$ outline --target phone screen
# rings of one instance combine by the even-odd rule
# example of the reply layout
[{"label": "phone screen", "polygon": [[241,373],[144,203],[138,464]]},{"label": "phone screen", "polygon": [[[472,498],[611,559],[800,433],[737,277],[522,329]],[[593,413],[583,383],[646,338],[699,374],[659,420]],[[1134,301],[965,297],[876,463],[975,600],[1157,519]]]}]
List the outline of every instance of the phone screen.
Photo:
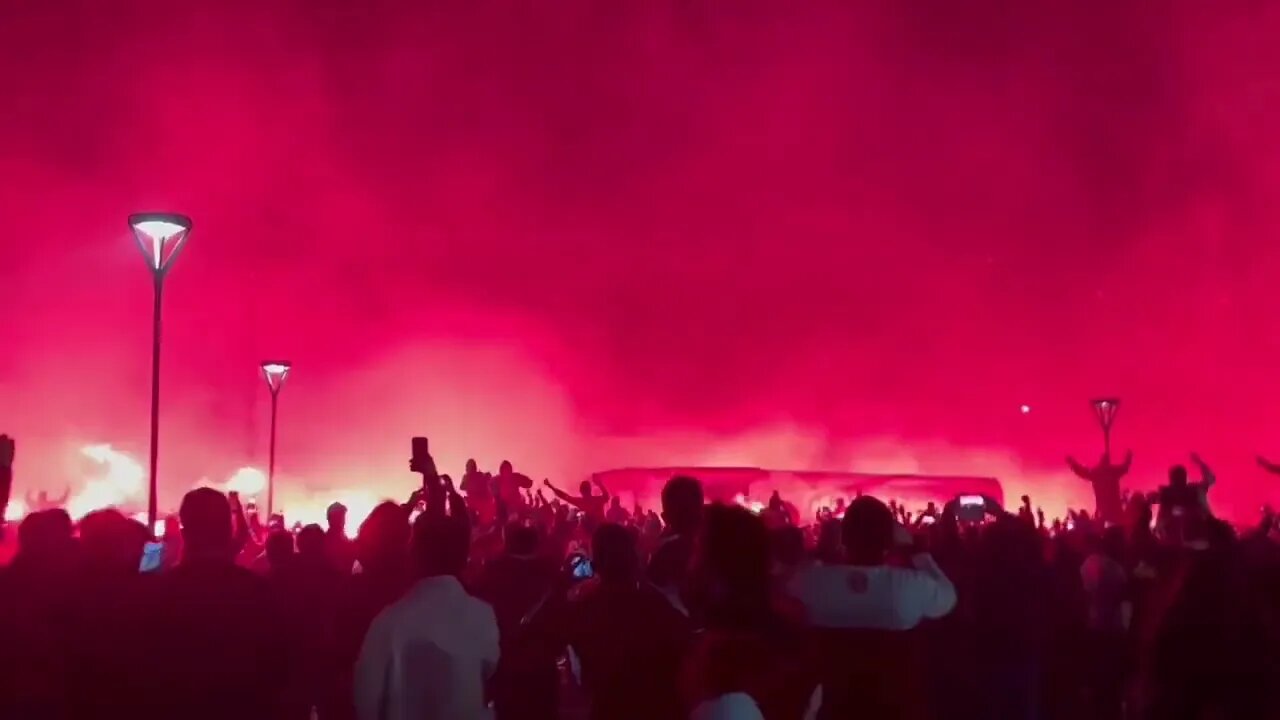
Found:
[{"label": "phone screen", "polygon": [[979,495],[964,495],[959,497],[959,502],[956,514],[959,521],[972,523],[981,522],[985,516],[985,501],[983,497]]},{"label": "phone screen", "polygon": [[583,554],[575,554],[569,560],[572,578],[576,580],[584,580],[594,577],[594,570],[590,558]]},{"label": "phone screen", "polygon": [[164,554],[164,543],[160,542],[146,542],[143,547],[143,553],[140,562],[139,571],[143,573],[157,572],[163,566]]}]

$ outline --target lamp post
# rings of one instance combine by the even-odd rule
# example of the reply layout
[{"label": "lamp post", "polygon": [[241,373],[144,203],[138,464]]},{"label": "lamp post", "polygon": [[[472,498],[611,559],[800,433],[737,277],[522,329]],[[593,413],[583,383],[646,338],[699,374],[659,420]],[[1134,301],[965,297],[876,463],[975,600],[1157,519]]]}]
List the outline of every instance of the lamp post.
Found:
[{"label": "lamp post", "polygon": [[1111,443],[1111,428],[1117,414],[1120,402],[1119,398],[1099,398],[1092,401],[1093,408],[1104,437],[1104,454],[1109,462]]},{"label": "lamp post", "polygon": [[271,395],[271,414],[268,475],[267,482],[267,518],[269,522],[273,514],[275,456],[278,401],[279,393],[291,369],[291,363],[286,361],[266,361],[261,364],[262,371]]},{"label": "lamp post", "polygon": [[169,213],[142,213],[129,216],[128,223],[153,275],[154,292],[152,360],[152,384],[150,418],[150,467],[148,509],[148,528],[154,529],[157,518],[157,484],[161,334],[162,298],[163,282],[191,231],[192,221],[184,215]]}]

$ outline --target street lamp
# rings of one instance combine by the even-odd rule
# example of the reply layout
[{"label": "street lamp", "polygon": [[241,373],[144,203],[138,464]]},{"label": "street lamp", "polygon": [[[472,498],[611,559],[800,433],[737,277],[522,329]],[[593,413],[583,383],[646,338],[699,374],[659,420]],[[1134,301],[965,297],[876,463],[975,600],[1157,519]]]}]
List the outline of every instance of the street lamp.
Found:
[{"label": "street lamp", "polygon": [[169,213],[141,213],[128,216],[128,223],[153,275],[154,289],[151,411],[150,424],[150,466],[148,512],[148,528],[154,528],[157,518],[157,479],[159,412],[161,331],[163,281],[191,232],[192,221],[184,215]]},{"label": "street lamp", "polygon": [[268,520],[273,516],[274,479],[277,415],[279,393],[291,369],[291,363],[286,361],[266,361],[261,364],[262,371],[271,395],[271,415],[268,476],[267,483],[267,516]]},{"label": "street lamp", "polygon": [[1092,400],[1092,405],[1104,437],[1104,453],[1109,462],[1111,442],[1111,428],[1117,414],[1120,402],[1119,398],[1100,398]]}]

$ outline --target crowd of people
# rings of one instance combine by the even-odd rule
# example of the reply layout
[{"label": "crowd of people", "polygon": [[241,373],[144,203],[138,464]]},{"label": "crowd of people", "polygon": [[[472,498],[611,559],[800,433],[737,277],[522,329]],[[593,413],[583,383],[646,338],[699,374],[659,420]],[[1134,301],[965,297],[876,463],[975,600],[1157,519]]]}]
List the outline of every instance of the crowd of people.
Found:
[{"label": "crowd of people", "polygon": [[[1280,526],[1269,511],[1256,526],[1238,531],[1213,516],[1206,498],[1214,476],[1197,457],[1204,481],[1190,484],[1186,468],[1173,467],[1161,492],[1124,494],[1118,485],[1130,463],[1076,469],[1101,491],[1096,511],[1049,522],[1027,497],[1011,512],[991,498],[915,508],[867,496],[839,500],[808,520],[776,493],[758,513],[733,504],[707,503],[697,478],[677,476],[665,483],[659,509],[629,508],[599,483],[583,482],[575,495],[545,481],[541,489],[506,462],[491,476],[471,461],[457,486],[425,456],[409,463],[423,481],[404,501],[379,504],[349,540],[344,507],[331,506],[327,524],[288,529],[282,517],[263,521],[234,495],[203,487],[188,493],[160,539],[115,510],[96,510],[75,525],[62,508],[31,512],[17,529],[19,552],[0,573],[0,718],[293,718],[557,720],[580,708],[597,720],[857,718],[892,719],[1264,718],[1278,715],[1277,614],[1280,608]],[[13,484],[14,442],[0,435],[0,507]]]}]

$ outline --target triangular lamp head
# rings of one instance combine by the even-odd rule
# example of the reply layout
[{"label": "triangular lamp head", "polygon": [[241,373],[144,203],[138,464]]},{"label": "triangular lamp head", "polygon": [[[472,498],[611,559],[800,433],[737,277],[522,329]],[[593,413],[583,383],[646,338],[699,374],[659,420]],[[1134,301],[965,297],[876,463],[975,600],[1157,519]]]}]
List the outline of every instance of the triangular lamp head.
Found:
[{"label": "triangular lamp head", "polygon": [[278,393],[280,389],[283,385],[291,369],[291,363],[284,361],[264,361],[261,366],[264,377],[272,394]]},{"label": "triangular lamp head", "polygon": [[1109,429],[1114,421],[1120,402],[1118,398],[1100,398],[1092,401],[1092,405],[1099,420],[1104,429]]},{"label": "triangular lamp head", "polygon": [[171,266],[190,233],[192,226],[191,219],[183,215],[171,213],[140,213],[129,216],[129,225],[150,268],[158,275],[164,274]]}]

